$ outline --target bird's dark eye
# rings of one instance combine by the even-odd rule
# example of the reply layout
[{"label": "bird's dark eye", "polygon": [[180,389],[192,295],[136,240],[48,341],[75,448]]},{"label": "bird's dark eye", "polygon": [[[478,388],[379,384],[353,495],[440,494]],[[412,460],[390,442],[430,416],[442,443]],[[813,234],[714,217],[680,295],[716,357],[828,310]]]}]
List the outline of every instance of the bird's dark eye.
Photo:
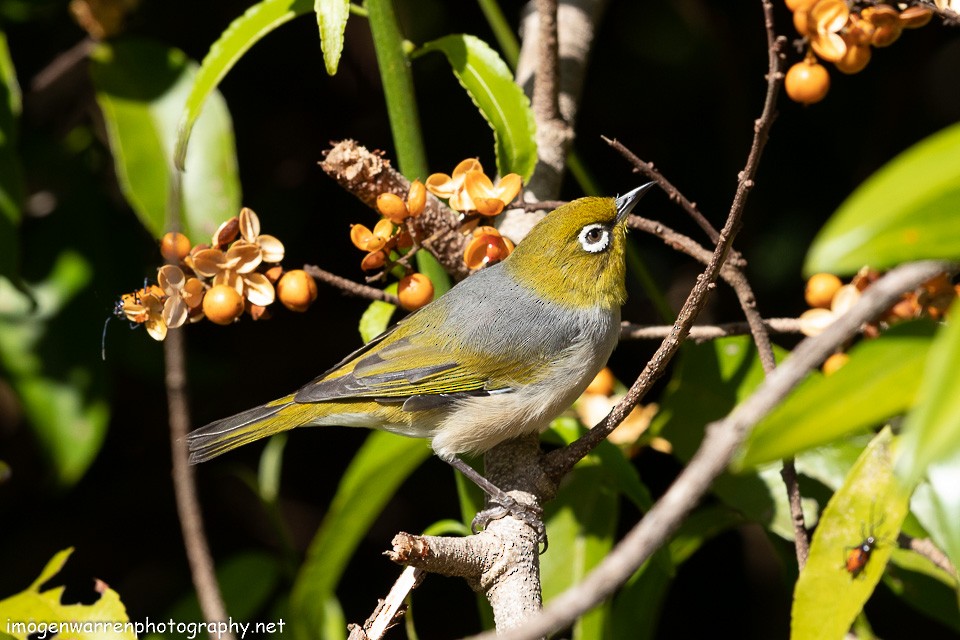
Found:
[{"label": "bird's dark eye", "polygon": [[597,223],[587,225],[582,228],[579,234],[578,239],[583,249],[591,253],[597,253],[603,251],[609,247],[610,241],[610,229],[603,224]]}]

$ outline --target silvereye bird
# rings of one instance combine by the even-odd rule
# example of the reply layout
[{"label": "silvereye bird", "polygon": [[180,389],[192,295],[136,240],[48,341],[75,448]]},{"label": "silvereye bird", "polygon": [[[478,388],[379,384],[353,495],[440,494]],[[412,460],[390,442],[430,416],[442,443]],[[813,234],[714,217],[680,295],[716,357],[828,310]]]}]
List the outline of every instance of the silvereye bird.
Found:
[{"label": "silvereye bird", "polygon": [[[652,182],[617,198],[586,197],[563,205],[544,217],[505,260],[475,273],[437,299],[407,317],[296,392],[266,404],[204,426],[188,435],[191,463],[203,462],[246,443],[300,426],[333,425],[378,428],[408,436],[429,438],[435,454],[462,471],[472,470],[456,457],[462,453],[481,453],[506,440],[542,431],[581,394],[607,361],[619,338],[621,306],[625,300],[625,244],[627,216]],[[476,473],[468,475],[503,505],[501,492]]]}]

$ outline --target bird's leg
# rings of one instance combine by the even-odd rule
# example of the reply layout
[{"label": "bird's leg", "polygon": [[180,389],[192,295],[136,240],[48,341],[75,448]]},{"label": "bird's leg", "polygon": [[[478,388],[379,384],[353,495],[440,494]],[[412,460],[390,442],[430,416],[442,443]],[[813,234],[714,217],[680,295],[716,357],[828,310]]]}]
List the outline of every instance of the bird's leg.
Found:
[{"label": "bird's leg", "polygon": [[473,468],[455,455],[440,455],[441,459],[460,472],[487,494],[492,502],[498,505],[478,512],[471,524],[471,530],[475,534],[486,527],[490,521],[499,519],[509,514],[513,515],[528,525],[537,532],[538,538],[544,545],[546,551],[547,540],[545,527],[542,521],[542,510],[537,507],[521,504],[478,472]]}]

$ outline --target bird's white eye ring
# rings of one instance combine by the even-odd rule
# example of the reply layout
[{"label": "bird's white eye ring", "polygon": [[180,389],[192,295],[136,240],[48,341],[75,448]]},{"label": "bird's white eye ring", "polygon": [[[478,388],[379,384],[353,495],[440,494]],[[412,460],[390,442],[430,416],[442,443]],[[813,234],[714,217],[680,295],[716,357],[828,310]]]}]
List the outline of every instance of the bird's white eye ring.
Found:
[{"label": "bird's white eye ring", "polygon": [[610,230],[604,225],[599,223],[587,224],[582,228],[579,234],[578,239],[583,249],[588,252],[593,253],[597,253],[603,251],[609,247],[610,243]]}]

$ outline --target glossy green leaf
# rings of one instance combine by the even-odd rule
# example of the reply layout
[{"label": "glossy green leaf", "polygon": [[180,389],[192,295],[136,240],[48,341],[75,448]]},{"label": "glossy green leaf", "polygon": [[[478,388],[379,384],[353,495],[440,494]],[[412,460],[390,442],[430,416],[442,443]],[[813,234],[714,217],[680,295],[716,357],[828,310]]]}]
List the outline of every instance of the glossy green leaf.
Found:
[{"label": "glossy green leaf", "polygon": [[0,277],[0,366],[10,377],[10,383],[18,396],[43,452],[53,465],[57,481],[62,485],[71,485],[81,478],[100,449],[105,436],[109,418],[109,406],[99,391],[99,369],[91,370],[88,358],[77,361],[74,348],[75,336],[62,327],[74,325],[65,315],[68,304],[84,290],[93,277],[92,268],[78,253],[66,252],[58,257],[46,279],[40,284],[27,286],[28,294],[16,289],[7,279]]},{"label": "glossy green leaf", "polygon": [[342,52],[344,39],[344,33],[349,15],[350,0],[315,0],[315,8],[321,39],[321,44],[326,70],[329,75],[335,75]]},{"label": "glossy green leaf", "polygon": [[180,186],[180,228],[194,243],[209,238],[221,222],[237,214],[240,206],[240,193],[232,125],[226,106],[219,94],[215,94],[195,126],[194,141],[187,158],[187,170],[182,176],[174,169],[172,161],[179,115],[193,82],[195,67],[180,51],[147,41],[129,39],[99,44],[91,55],[91,73],[96,89],[98,103],[104,116],[109,141],[122,191],[146,228],[158,239],[165,231],[168,209],[176,206],[176,188]]},{"label": "glossy green leaf", "polygon": [[242,16],[233,21],[210,48],[193,80],[189,93],[181,104],[183,110],[178,123],[174,158],[175,166],[181,170],[185,169],[187,150],[193,128],[207,101],[223,78],[243,55],[249,49],[261,39],[283,24],[298,16],[314,11],[314,3],[310,0],[263,0],[248,9]]},{"label": "glossy green leaf", "polygon": [[[896,536],[908,510],[909,493],[892,473],[895,442],[890,429],[886,427],[869,445],[851,470],[846,482],[834,495],[824,510],[812,540],[807,563],[799,576],[794,595],[791,639],[800,640],[844,637],[879,581],[896,542]],[[871,535],[876,537],[877,543],[858,573],[848,571],[847,558],[853,549]]]},{"label": "glossy green leaf", "polygon": [[19,257],[18,228],[21,216],[21,204],[23,196],[23,189],[21,169],[16,149],[17,129],[17,122],[21,109],[20,91],[4,33],[0,30],[0,276],[13,278],[17,271]]},{"label": "glossy green leaf", "polygon": [[[72,548],[59,552],[50,560],[37,579],[25,590],[0,601],[0,620],[4,620],[4,630],[18,640],[53,636],[75,640],[136,640],[137,636],[132,625],[122,624],[129,621],[126,610],[117,593],[102,582],[98,584],[99,598],[91,604],[63,604],[62,599],[65,587],[61,586],[41,590],[45,583],[59,573],[72,552]],[[57,626],[51,634],[50,624],[65,624],[66,628]],[[113,623],[120,623],[120,628],[113,627]],[[36,625],[44,625],[40,630]],[[111,625],[105,628],[104,623]]]},{"label": "glossy green leaf", "polygon": [[[683,347],[677,368],[661,400],[660,410],[651,423],[650,432],[657,433],[671,442],[674,454],[682,461],[687,462],[700,445],[706,425],[726,415],[761,383],[764,377],[763,369],[751,340],[746,336],[737,336],[699,345],[688,344]],[[779,470],[779,462],[748,473],[736,475],[724,472],[715,481],[711,490],[722,500],[785,539],[792,539],[793,529],[786,492]],[[783,358],[784,351],[776,349],[777,358]]]},{"label": "glossy green leaf", "polygon": [[535,122],[528,98],[514,81],[511,71],[495,51],[477,37],[464,34],[453,34],[425,43],[418,53],[441,52],[446,56],[457,78],[494,132],[498,174],[518,173],[526,183],[532,174],[537,160],[537,152],[535,138]]},{"label": "glossy green leaf", "polygon": [[[641,511],[648,511],[653,506],[653,499],[647,487],[642,482],[635,466],[627,459],[622,450],[605,439],[589,455],[596,458],[604,469],[617,491],[628,499]],[[545,437],[554,436],[558,444],[568,445],[584,434],[586,428],[578,419],[568,416],[562,416],[551,422],[550,430],[546,432]]]},{"label": "glossy green leaf", "polygon": [[344,474],[326,516],[312,541],[291,593],[290,605],[291,629],[295,638],[304,640],[319,637],[325,627],[325,603],[334,596],[334,590],[351,556],[373,521],[399,486],[419,464],[431,455],[431,450],[425,440],[404,437],[386,432],[376,431],[370,434]]},{"label": "glossy green leaf", "polygon": [[[615,483],[599,461],[588,457],[574,468],[564,481],[555,498],[546,505],[545,520],[552,549],[540,557],[540,563],[544,602],[549,603],[552,598],[581,581],[609,552],[613,545],[618,514],[618,494]],[[609,603],[603,603],[578,619],[574,626],[573,639],[601,638],[609,613]]]},{"label": "glossy green leaf", "polygon": [[912,506],[916,509],[918,518],[930,535],[931,539],[945,552],[955,567],[960,567],[960,455],[955,455],[952,459],[948,458],[931,465],[926,469],[927,482],[923,483],[918,486]]},{"label": "glossy green leaf", "polygon": [[[397,308],[396,305],[384,301],[374,300],[370,304],[361,316],[359,323],[359,330],[362,340],[366,343],[375,338],[385,331],[389,326],[392,318]],[[397,288],[397,283],[392,283],[384,290],[390,293],[396,294]]]},{"label": "glossy green leaf", "polygon": [[[903,444],[896,471],[907,484],[913,485],[923,476],[929,464],[946,459],[960,459],[960,370],[957,365],[960,360],[960,322],[953,321],[947,323],[937,335],[930,350],[917,399],[917,404],[907,417],[903,426]],[[960,301],[955,301],[948,315],[952,319],[960,318]]]},{"label": "glossy green leaf", "polygon": [[929,137],[903,152],[871,176],[837,210],[818,235],[809,251],[804,269],[808,275],[821,271],[852,274],[865,265],[880,269],[917,259],[960,259],[960,124],[956,124]]},{"label": "glossy green leaf", "polygon": [[878,339],[861,342],[850,350],[848,363],[829,377],[815,371],[755,427],[742,447],[736,463],[740,469],[796,455],[800,451],[830,442],[848,434],[876,426],[886,419],[904,412],[913,405],[935,328],[930,322],[912,322],[893,327]]}]

